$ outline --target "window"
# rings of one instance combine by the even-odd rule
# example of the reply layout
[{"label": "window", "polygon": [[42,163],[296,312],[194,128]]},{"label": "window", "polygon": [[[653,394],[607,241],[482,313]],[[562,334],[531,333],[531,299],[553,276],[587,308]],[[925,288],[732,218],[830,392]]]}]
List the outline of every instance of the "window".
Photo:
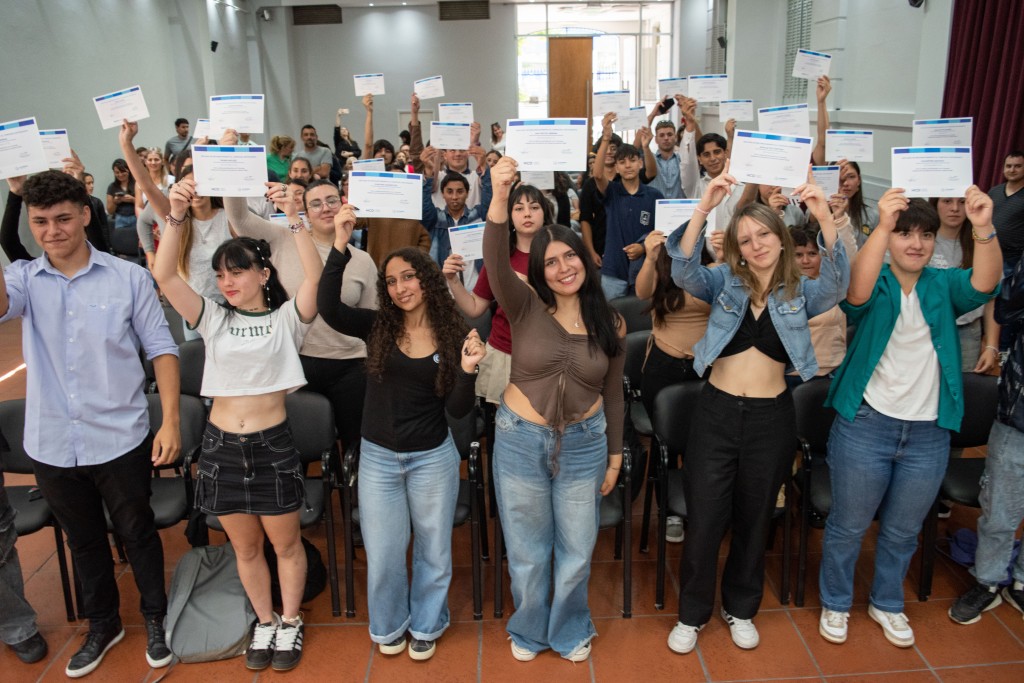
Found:
[{"label": "window", "polygon": [[792,78],[792,71],[798,49],[809,49],[811,33],[812,4],[810,0],[788,0],[787,15],[786,43],[784,67],[784,81],[783,104],[796,104],[806,102],[808,97],[808,83],[806,79]]}]

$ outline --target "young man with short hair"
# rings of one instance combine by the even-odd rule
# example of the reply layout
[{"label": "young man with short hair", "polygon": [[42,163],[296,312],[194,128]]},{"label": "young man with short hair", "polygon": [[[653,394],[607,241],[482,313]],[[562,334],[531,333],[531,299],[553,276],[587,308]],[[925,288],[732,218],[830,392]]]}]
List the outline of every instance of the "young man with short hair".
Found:
[{"label": "young man with short hair", "polygon": [[685,194],[683,190],[680,171],[681,159],[676,150],[676,130],[674,124],[668,120],[662,120],[657,123],[654,130],[654,137],[659,151],[654,156],[657,166],[657,175],[650,183],[652,187],[660,191],[664,198],[673,199],[685,198]]},{"label": "young man with short hair", "polygon": [[164,150],[164,157],[169,167],[173,168],[173,160],[185,150],[186,150],[193,139],[189,132],[189,121],[185,118],[179,118],[175,120],[176,135],[167,140]]},{"label": "young man with short hair", "polygon": [[993,224],[997,226],[997,230],[1007,264],[1013,266],[1024,251],[1024,192],[1019,191],[1024,187],[1024,151],[1014,149],[1005,156],[1003,171],[1005,182],[991,188],[988,193],[994,204],[993,213]]},{"label": "young man with short hair", "polygon": [[307,124],[301,128],[301,139],[303,143],[303,148],[295,153],[294,158],[302,158],[309,161],[313,174],[321,179],[327,179],[330,175],[332,160],[332,154],[329,148],[318,145],[318,133],[313,125]]},{"label": "young man with short hair", "polygon": [[[180,451],[178,352],[147,270],[94,249],[87,243],[84,230],[90,219],[88,196],[81,182],[61,172],[47,171],[26,179],[22,189],[32,234],[45,253],[37,259],[10,264],[0,279],[0,323],[21,316],[23,353],[27,367],[26,409],[24,447],[33,462],[37,483],[68,539],[81,589],[82,616],[90,620],[84,643],[71,658],[64,672],[73,679],[90,673],[125,633],[119,614],[119,595],[108,538],[104,506],[109,512],[114,529],[124,543],[138,590],[148,638],[146,656],[150,667],[166,666],[171,660],[163,625],[166,609],[163,550],[150,505],[152,466],[174,463]],[[155,436],[150,432],[147,400],[143,392],[145,377],[139,357],[140,345],[154,364],[164,423]]]}]

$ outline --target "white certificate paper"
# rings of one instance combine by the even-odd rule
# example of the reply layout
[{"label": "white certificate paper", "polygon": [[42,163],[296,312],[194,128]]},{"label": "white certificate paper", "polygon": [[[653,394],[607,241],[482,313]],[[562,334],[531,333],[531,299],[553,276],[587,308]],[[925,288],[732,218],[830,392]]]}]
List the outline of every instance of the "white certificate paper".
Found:
[{"label": "white certificate paper", "polygon": [[68,134],[66,129],[56,129],[52,130],[40,130],[39,133],[49,168],[54,169],[63,169],[63,163],[62,159],[71,157],[71,151]]},{"label": "white certificate paper", "polygon": [[512,119],[507,121],[505,154],[516,160],[520,171],[577,171],[586,167],[588,144],[588,121],[584,119],[536,119],[532,120]]},{"label": "white certificate paper", "polygon": [[892,149],[892,186],[904,189],[907,197],[962,197],[973,181],[972,155],[970,147],[904,147]]},{"label": "white certificate paper", "polygon": [[840,174],[840,166],[836,165],[828,166],[812,166],[812,174],[815,184],[822,188],[824,194],[826,199],[839,192]]},{"label": "white certificate paper", "polygon": [[685,77],[675,77],[677,78],[659,79],[658,84],[659,99],[663,99],[667,96],[673,97],[677,94],[688,95],[688,79]]},{"label": "white certificate paper", "polygon": [[193,155],[193,164],[197,193],[206,196],[257,197],[265,194],[268,177],[266,162],[266,148],[262,146],[224,146],[194,145],[192,149]]},{"label": "white certificate paper", "polygon": [[873,162],[873,131],[857,130],[826,130],[826,159],[833,161],[844,160],[860,162]]},{"label": "white certificate paper", "polygon": [[792,74],[792,78],[798,78],[817,81],[820,76],[828,76],[832,59],[832,56],[828,54],[804,49],[799,49],[795,59]]},{"label": "white certificate paper", "polygon": [[465,261],[483,259],[483,238],[485,223],[484,222],[448,227],[451,246],[451,253],[461,255]]},{"label": "white certificate paper", "polygon": [[262,134],[264,130],[264,94],[241,94],[239,95],[220,95],[211,97],[209,106],[210,132],[212,137],[218,138],[229,128],[241,133]]},{"label": "white certificate paper", "polygon": [[631,107],[623,111],[619,112],[616,122],[614,124],[614,128],[621,131],[628,130],[636,130],[640,128],[648,126],[647,113],[646,107],[641,106],[637,107]]},{"label": "white certificate paper", "polygon": [[201,140],[204,138],[211,138],[211,133],[210,120],[201,118],[196,120],[195,125],[191,133],[192,137],[196,140]]},{"label": "white certificate paper", "polygon": [[965,118],[957,118],[913,121],[912,136],[912,146],[916,147],[927,146],[972,146],[972,134],[973,118],[967,117]]},{"label": "white certificate paper", "polygon": [[471,137],[471,123],[458,123],[431,121],[430,126],[430,145],[435,148],[440,149],[469,150]]},{"label": "white certificate paper", "polygon": [[808,105],[805,103],[792,105],[771,107],[758,109],[758,131],[791,136],[806,137],[810,135]]},{"label": "white certificate paper", "polygon": [[656,201],[654,229],[663,232],[667,235],[685,223],[691,218],[700,199],[660,199]]},{"label": "white certificate paper", "polygon": [[607,113],[615,113],[621,116],[630,108],[631,100],[629,90],[615,90],[613,91],[602,91],[593,93],[592,103],[594,116],[599,120]]},{"label": "white certificate paper", "polygon": [[383,158],[373,158],[375,159],[357,160],[353,160],[353,170],[366,171],[375,171],[384,172],[387,170]]},{"label": "white certificate paper", "polygon": [[461,123],[470,124],[474,122],[473,106],[472,103],[440,103],[438,107],[439,121],[449,123]]},{"label": "white certificate paper", "polygon": [[430,77],[418,80],[414,82],[414,93],[422,100],[439,98],[444,96],[443,77],[440,75]]},{"label": "white certificate paper", "polygon": [[355,96],[360,97],[367,95],[384,95],[385,91],[384,74],[379,73],[375,74],[368,74],[354,75],[354,84]]},{"label": "white certificate paper", "polygon": [[545,171],[526,171],[520,170],[520,179],[522,184],[532,186],[542,190],[554,188],[554,176],[553,172]]},{"label": "white certificate paper", "polygon": [[692,75],[688,77],[688,96],[700,102],[719,102],[728,98],[729,83],[728,74],[708,74],[706,75]]},{"label": "white certificate paper", "polygon": [[150,117],[140,86],[133,87],[92,98],[103,129],[119,127],[125,119],[131,122],[135,122]]},{"label": "white certificate paper", "polygon": [[26,119],[0,123],[0,178],[8,178],[48,170],[47,159],[35,117]]},{"label": "white certificate paper", "polygon": [[720,122],[726,122],[731,119],[733,119],[738,122],[754,121],[753,101],[749,99],[735,99],[733,100],[724,100],[719,103],[719,118]]},{"label": "white certificate paper", "polygon": [[748,182],[785,187],[796,187],[806,182],[808,163],[811,155],[812,141],[811,137],[787,136],[761,132],[737,130],[735,133],[729,171],[739,182]]},{"label": "white certificate paper", "polygon": [[413,174],[382,172],[352,171],[350,175],[348,202],[355,208],[358,217],[382,217],[411,219],[419,221],[423,219],[423,182],[421,174]]}]

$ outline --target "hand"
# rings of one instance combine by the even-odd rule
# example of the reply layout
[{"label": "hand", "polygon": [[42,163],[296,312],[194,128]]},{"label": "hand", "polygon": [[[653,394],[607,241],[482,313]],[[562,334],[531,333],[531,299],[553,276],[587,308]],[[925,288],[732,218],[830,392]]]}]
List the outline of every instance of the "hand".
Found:
[{"label": "hand", "polygon": [[730,118],[725,124],[725,130],[727,137],[731,139],[733,137],[736,127],[736,121],[734,118]]},{"label": "hand", "polygon": [[223,145],[230,146],[236,145],[238,140],[238,135],[236,130],[232,129],[226,129],[222,135],[218,140],[218,143]]},{"label": "hand", "polygon": [[604,115],[602,119],[602,139],[610,139],[613,133],[613,124],[617,119],[617,114],[610,112]]},{"label": "hand", "polygon": [[698,206],[703,211],[709,211],[717,206],[728,196],[732,195],[732,187],[738,183],[735,178],[728,173],[730,164],[730,160],[726,160],[722,173],[710,182]]},{"label": "hand", "polygon": [[709,233],[708,240],[715,254],[715,260],[718,264],[724,262],[724,239],[725,235],[724,231],[717,230]]},{"label": "hand", "polygon": [[123,149],[133,147],[132,142],[138,131],[138,122],[130,122],[126,119],[123,118],[119,133],[119,140]]},{"label": "hand", "polygon": [[362,103],[367,112],[372,113],[373,111],[373,94],[368,94],[363,96]]},{"label": "hand", "polygon": [[588,248],[588,250],[593,261],[598,269],[602,268],[603,260],[602,255],[598,254],[597,252],[593,250]]},{"label": "hand", "polygon": [[421,151],[420,158],[424,166],[424,176],[433,177],[435,173],[438,150],[430,145],[428,145]]},{"label": "hand", "polygon": [[335,122],[336,127],[340,127],[343,114],[347,114],[348,110],[344,108],[338,108],[336,115],[336,124]]},{"label": "hand", "polygon": [[975,185],[970,185],[965,194],[965,212],[976,232],[983,237],[988,235],[992,230],[988,229],[992,225],[993,200]]},{"label": "hand", "polygon": [[448,281],[453,282],[457,280],[459,273],[463,273],[465,268],[463,256],[453,253],[446,258],[442,268],[442,273]]},{"label": "hand", "polygon": [[263,184],[268,188],[265,194],[266,199],[272,202],[278,211],[287,214],[290,223],[293,218],[298,218],[294,200],[289,194],[286,184],[281,183],[267,182]]},{"label": "hand", "polygon": [[495,194],[506,198],[510,191],[516,176],[517,170],[517,163],[512,157],[504,156],[490,169],[492,187]]},{"label": "hand", "polygon": [[333,220],[335,229],[335,247],[342,252],[347,245],[355,228],[357,218],[355,208],[350,204],[343,204]]},{"label": "hand", "polygon": [[177,182],[171,187],[168,197],[171,206],[170,213],[172,217],[179,219],[183,218],[187,213],[191,205],[192,200],[196,193],[194,178],[187,178]]},{"label": "hand", "polygon": [[471,136],[471,145],[480,146],[480,141],[481,127],[479,122],[473,121],[470,126]]},{"label": "hand", "polygon": [[656,258],[667,238],[664,232],[656,230],[649,232],[644,241],[644,248],[648,258]]},{"label": "hand", "polygon": [[819,77],[817,81],[816,91],[817,101],[820,103],[824,103],[828,95],[831,91],[831,87],[830,78],[826,75]]},{"label": "hand", "polygon": [[650,143],[653,138],[653,135],[649,127],[643,127],[637,130],[636,137],[640,143],[639,147],[642,153],[644,148]]},{"label": "hand", "polygon": [[461,363],[461,367],[465,373],[474,373],[478,365],[486,355],[486,348],[479,335],[475,329],[471,329],[464,342],[462,350]]},{"label": "hand", "polygon": [[600,488],[600,492],[604,497],[613,491],[617,483],[621,469],[621,455],[617,456],[610,456],[614,464],[610,464],[606,469],[605,476]]},{"label": "hand", "polygon": [[71,157],[62,158],[63,165],[63,172],[81,181],[84,181],[84,165],[81,161],[76,152],[72,148],[71,153]]},{"label": "hand", "polygon": [[909,204],[909,200],[904,193],[904,189],[900,188],[889,188],[878,201],[879,222],[876,228],[891,232],[894,228],[899,214],[907,208]]},{"label": "hand", "polygon": [[176,461],[181,451],[180,425],[165,421],[154,437],[151,460],[154,466],[161,466],[170,464]]},{"label": "hand", "polygon": [[974,373],[981,374],[989,374],[994,370],[998,369],[999,365],[1000,357],[999,353],[990,346],[983,346],[977,363],[973,370]]},{"label": "hand", "polygon": [[813,176],[809,166],[808,171],[808,181],[795,189],[793,194],[799,196],[801,202],[805,203],[810,211],[818,221],[820,225],[826,225],[826,220],[831,219],[831,211],[827,201],[821,188],[814,183]]},{"label": "hand", "polygon": [[486,167],[486,161],[485,163],[486,152],[480,145],[474,145],[469,148],[468,152],[476,161],[477,169],[483,171]]},{"label": "hand", "polygon": [[837,221],[847,214],[849,200],[845,195],[839,194],[829,196],[828,203],[833,215],[833,219]]},{"label": "hand", "polygon": [[411,96],[411,114],[415,116],[419,114],[420,108],[420,99],[417,94],[413,93]]},{"label": "hand", "polygon": [[626,246],[623,250],[627,256],[628,260],[633,261],[638,259],[645,254],[644,245],[634,243]]},{"label": "hand", "polygon": [[769,197],[768,204],[770,208],[778,213],[782,213],[787,205],[789,204],[789,199],[781,193],[781,188],[777,188]]},{"label": "hand", "polygon": [[21,197],[23,184],[27,176],[16,176],[7,178],[7,182],[9,186],[10,193]]},{"label": "hand", "polygon": [[692,132],[696,127],[696,116],[697,100],[681,95],[677,95],[677,102],[682,115],[685,119],[685,124],[686,130]]}]

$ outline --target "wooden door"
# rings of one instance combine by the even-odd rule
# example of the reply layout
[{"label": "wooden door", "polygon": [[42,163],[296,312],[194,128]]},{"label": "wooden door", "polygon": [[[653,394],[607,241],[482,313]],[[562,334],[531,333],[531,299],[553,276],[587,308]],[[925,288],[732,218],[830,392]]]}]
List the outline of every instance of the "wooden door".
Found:
[{"label": "wooden door", "polygon": [[548,39],[548,73],[549,79],[548,102],[548,116],[554,118],[572,117],[577,118],[590,118],[591,112],[590,100],[592,87],[592,60],[593,46],[591,37],[553,37]]}]

